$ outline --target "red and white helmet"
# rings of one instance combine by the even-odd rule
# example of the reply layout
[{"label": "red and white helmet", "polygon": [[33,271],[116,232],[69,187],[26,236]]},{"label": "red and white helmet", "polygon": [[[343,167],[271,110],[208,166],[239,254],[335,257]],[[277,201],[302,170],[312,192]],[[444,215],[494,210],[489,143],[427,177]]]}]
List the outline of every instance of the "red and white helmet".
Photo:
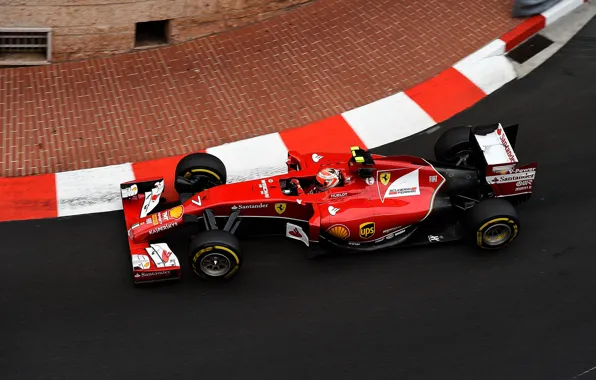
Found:
[{"label": "red and white helmet", "polygon": [[340,183],[341,175],[339,171],[332,168],[323,168],[317,175],[315,180],[316,188],[320,191],[327,190],[336,186]]}]

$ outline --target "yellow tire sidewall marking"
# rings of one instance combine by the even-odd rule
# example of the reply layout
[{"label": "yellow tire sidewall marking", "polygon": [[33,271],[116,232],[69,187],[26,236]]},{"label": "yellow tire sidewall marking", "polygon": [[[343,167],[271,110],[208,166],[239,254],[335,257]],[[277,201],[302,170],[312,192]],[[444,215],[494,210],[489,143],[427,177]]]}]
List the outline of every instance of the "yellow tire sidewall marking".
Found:
[{"label": "yellow tire sidewall marking", "polygon": [[233,257],[236,262],[232,269],[225,277],[226,278],[230,277],[238,270],[240,262],[239,258],[236,253],[232,250],[226,247],[218,245],[209,246],[202,249],[195,253],[192,260],[192,266],[194,271],[197,272],[196,264],[199,260],[199,259],[204,253],[212,251],[215,249],[224,251],[229,253]]},{"label": "yellow tire sidewall marking", "polygon": [[508,240],[508,242],[512,241],[517,235],[518,231],[518,227],[517,223],[513,220],[509,218],[496,218],[490,220],[481,226],[477,231],[477,245],[484,248],[483,240],[482,236],[485,228],[495,223],[500,222],[506,222],[513,226],[513,232],[511,236]]},{"label": "yellow tire sidewall marking", "polygon": [[211,170],[207,169],[191,169],[189,172],[185,173],[184,177],[187,178],[193,173],[206,173],[213,176],[219,181],[221,180],[221,178],[218,174]]}]

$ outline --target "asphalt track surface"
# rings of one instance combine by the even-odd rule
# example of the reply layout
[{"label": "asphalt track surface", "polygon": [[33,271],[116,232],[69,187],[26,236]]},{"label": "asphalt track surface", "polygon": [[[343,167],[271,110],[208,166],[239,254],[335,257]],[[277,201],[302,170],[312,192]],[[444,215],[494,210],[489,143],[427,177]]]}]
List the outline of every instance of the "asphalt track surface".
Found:
[{"label": "asphalt track surface", "polygon": [[[540,161],[533,199],[519,210],[523,225],[519,238],[506,252],[486,257],[460,243],[354,256],[333,257],[318,261],[305,260],[302,248],[284,238],[245,243],[246,261],[240,276],[226,285],[206,284],[185,272],[181,283],[143,288],[133,288],[122,217],[118,212],[61,219],[0,224],[2,268],[0,377],[4,379],[230,379],[234,378],[275,379],[570,379],[596,365],[596,233],[595,121],[596,107],[596,20],[592,21],[552,58],[525,78],[507,86],[440,127],[489,122],[521,123],[516,152],[523,162]],[[399,153],[430,155],[438,132],[421,135],[375,150],[382,154]],[[578,377],[583,380],[596,375],[594,371]]]}]

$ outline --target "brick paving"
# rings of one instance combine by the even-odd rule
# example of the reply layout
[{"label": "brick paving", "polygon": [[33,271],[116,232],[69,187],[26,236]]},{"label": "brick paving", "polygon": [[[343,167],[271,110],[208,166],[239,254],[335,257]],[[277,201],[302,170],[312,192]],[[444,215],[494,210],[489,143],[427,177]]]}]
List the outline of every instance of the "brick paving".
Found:
[{"label": "brick paving", "polygon": [[319,0],[311,4],[253,25],[179,45],[97,59],[36,67],[0,69],[0,176],[18,176],[72,170],[165,157],[304,125],[368,103],[413,86],[437,74],[467,55],[521,23],[510,16],[511,0]]}]

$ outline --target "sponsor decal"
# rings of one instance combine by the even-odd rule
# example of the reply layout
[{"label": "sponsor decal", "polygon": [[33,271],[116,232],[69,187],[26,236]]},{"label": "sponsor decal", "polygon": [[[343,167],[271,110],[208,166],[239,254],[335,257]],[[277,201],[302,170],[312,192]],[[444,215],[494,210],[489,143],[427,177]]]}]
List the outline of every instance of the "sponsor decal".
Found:
[{"label": "sponsor decal", "polygon": [[413,187],[409,188],[389,189],[389,191],[387,197],[396,196],[401,196],[417,194],[418,187]]},{"label": "sponsor decal", "polygon": [[401,226],[397,226],[399,227],[394,227],[383,231],[384,234],[386,234],[397,230],[401,228]]},{"label": "sponsor decal", "polygon": [[344,197],[347,195],[347,192],[344,192],[340,193],[335,193],[330,195],[331,198],[335,198]]},{"label": "sponsor decal", "polygon": [[500,127],[497,130],[497,134],[499,139],[503,146],[508,157],[511,163],[512,162],[516,162],[516,159],[512,149],[504,133],[502,127],[498,126]]},{"label": "sponsor decal", "polygon": [[145,249],[155,264],[159,268],[176,266],[180,266],[178,260],[174,253],[172,252],[166,243],[155,243],[146,248]]},{"label": "sponsor decal", "polygon": [[164,263],[169,261],[171,254],[172,256],[172,251],[162,250],[161,255],[161,259]]},{"label": "sponsor decal", "polygon": [[154,215],[151,215],[152,224],[154,225],[158,225],[159,223],[157,216],[157,214],[152,214]]},{"label": "sponsor decal", "polygon": [[303,242],[307,246],[309,246],[309,239],[300,226],[292,224],[293,223],[287,223],[286,226],[286,236],[292,239],[298,240]]},{"label": "sponsor decal", "polygon": [[327,231],[330,235],[334,236],[341,239],[347,239],[350,235],[349,229],[346,226],[342,225],[335,225],[330,227]]},{"label": "sponsor decal", "polygon": [[142,218],[146,217],[149,213],[159,202],[159,200],[164,189],[164,180],[155,183],[155,187],[149,192],[145,192],[144,197],[145,195],[144,203],[141,210],[140,217]]},{"label": "sponsor decal", "polygon": [[275,206],[275,211],[279,214],[281,215],[282,214],[286,211],[287,206],[286,203],[276,203]]},{"label": "sponsor decal", "polygon": [[[405,232],[407,227],[404,227],[398,231],[392,232],[374,241],[373,243],[377,243],[381,242],[385,240],[389,240],[394,238],[404,233]],[[392,231],[396,229],[395,227],[394,229],[386,230],[387,231]]]},{"label": "sponsor decal", "polygon": [[522,181],[518,181],[516,184],[516,186],[530,186],[530,188],[534,180],[524,180]]},{"label": "sponsor decal", "polygon": [[406,227],[402,229],[393,233],[396,236],[400,235],[405,232],[407,227]]},{"label": "sponsor decal", "polygon": [[355,242],[351,241],[347,243],[350,245],[355,246],[360,246],[360,243],[359,242]]},{"label": "sponsor decal", "polygon": [[360,225],[359,228],[360,237],[364,239],[368,239],[372,237],[375,233],[375,223],[373,222],[367,222]]},{"label": "sponsor decal", "polygon": [[487,176],[486,178],[488,183],[504,183],[517,182],[527,180],[533,180],[535,177],[535,171],[530,171],[528,172],[524,172],[514,173],[496,176]]},{"label": "sponsor decal", "polygon": [[436,183],[438,179],[436,175],[432,176],[429,176],[429,182],[432,183]]},{"label": "sponsor decal", "polygon": [[370,177],[366,178],[366,182],[368,185],[372,185],[376,182],[375,181],[373,177]]},{"label": "sponsor decal", "polygon": [[241,209],[239,210],[246,209],[255,209],[268,208],[269,205],[268,204],[260,203],[261,204],[257,204],[239,205],[235,205],[230,209],[234,210]]},{"label": "sponsor decal", "polygon": [[144,272],[136,273],[134,277],[137,278],[150,277],[161,276],[170,275],[171,273],[171,271],[157,271],[153,272]]},{"label": "sponsor decal", "polygon": [[338,208],[332,207],[334,206],[329,206],[328,208],[328,212],[333,216],[335,216],[340,209]]},{"label": "sponsor decal", "polygon": [[511,174],[518,173],[536,172],[536,168],[523,168],[521,169],[518,168],[507,171]]},{"label": "sponsor decal", "polygon": [[169,210],[169,216],[174,219],[179,219],[183,214],[184,209],[182,205],[178,206],[177,206]]},{"label": "sponsor decal", "polygon": [[408,172],[407,168],[399,170],[400,173],[407,173],[397,177],[392,183],[391,181],[393,176],[380,172],[378,173],[379,177],[379,181],[377,184],[381,201],[384,202],[385,198],[392,198],[408,196],[415,196],[420,195],[419,174],[419,168]]},{"label": "sponsor decal", "polygon": [[200,196],[197,196],[197,198],[195,201],[193,198],[192,203],[193,203],[198,206],[202,206],[202,201]]},{"label": "sponsor decal", "polygon": [[440,241],[442,237],[433,235],[428,235],[428,238],[429,242],[438,242]]},{"label": "sponsor decal", "polygon": [[325,156],[321,156],[315,153],[313,153],[311,157],[313,161],[313,162],[317,163]]},{"label": "sponsor decal", "polygon": [[507,172],[511,172],[515,164],[513,164],[509,165],[494,166],[491,170],[495,173],[502,174],[506,174]]},{"label": "sponsor decal", "polygon": [[268,186],[264,179],[260,181],[262,182],[258,185],[260,189],[261,187],[261,192],[260,192],[265,198],[269,198],[270,197],[268,189]]},{"label": "sponsor decal", "polygon": [[149,257],[145,256],[147,255],[134,254],[133,256],[132,254],[132,261],[133,269],[146,269],[150,268],[150,262]]},{"label": "sponsor decal", "polygon": [[133,185],[127,188],[125,188],[121,190],[122,198],[129,198],[137,195],[138,193],[138,186],[135,184],[133,184]]},{"label": "sponsor decal", "polygon": [[155,234],[160,232],[165,231],[177,226],[178,224],[176,221],[175,223],[164,225],[161,226],[149,231],[149,233],[150,235]]},{"label": "sponsor decal", "polygon": [[271,183],[273,182],[273,179],[268,179],[268,182]]},{"label": "sponsor decal", "polygon": [[391,178],[391,173],[386,172],[381,174],[380,175],[380,181],[383,185],[387,186]]}]

